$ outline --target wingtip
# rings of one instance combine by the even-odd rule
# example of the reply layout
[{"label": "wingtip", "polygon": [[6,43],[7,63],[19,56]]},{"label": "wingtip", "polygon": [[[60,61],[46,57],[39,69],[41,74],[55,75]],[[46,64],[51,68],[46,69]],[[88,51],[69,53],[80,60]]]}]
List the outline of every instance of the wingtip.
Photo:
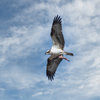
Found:
[{"label": "wingtip", "polygon": [[46,73],[47,78],[48,76],[48,80],[52,80],[50,81],[54,80],[54,77],[55,75],[51,72],[47,70]]},{"label": "wingtip", "polygon": [[62,18],[58,15],[54,17],[53,24],[56,23],[60,23],[60,25],[62,21],[61,20]]}]

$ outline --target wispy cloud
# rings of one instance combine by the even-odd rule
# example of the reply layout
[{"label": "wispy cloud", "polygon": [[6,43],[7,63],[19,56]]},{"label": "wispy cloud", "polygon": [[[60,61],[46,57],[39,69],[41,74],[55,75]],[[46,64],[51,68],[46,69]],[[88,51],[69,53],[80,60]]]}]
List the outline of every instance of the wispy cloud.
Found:
[{"label": "wispy cloud", "polygon": [[44,94],[41,92],[37,92],[39,93],[35,93],[34,95],[31,96],[33,97],[38,96]]},{"label": "wispy cloud", "polygon": [[[99,96],[100,92],[100,84],[99,80],[100,74],[99,75],[100,69],[99,64],[100,56],[99,58],[100,53],[99,52],[100,48],[99,43],[100,45],[100,38],[99,40],[100,34],[99,35],[100,28],[99,30],[100,22],[100,0],[89,0],[85,1],[81,0],[58,0],[52,1],[54,0],[48,1],[43,0],[33,2],[32,0],[29,1],[25,0],[19,1],[15,1],[8,6],[10,9],[13,8],[10,12],[13,17],[6,18],[3,24],[7,30],[2,29],[1,32],[6,34],[1,35],[0,42],[0,83],[1,81],[0,90],[2,93],[1,98],[5,97],[5,100],[9,98],[12,100],[14,99],[17,100],[17,97],[20,97],[19,100],[21,99],[25,100],[24,97],[32,99],[36,99],[41,98],[41,100],[47,99],[48,100],[48,96],[54,100],[56,99],[59,100],[63,99],[64,100],[77,100],[79,99],[84,100],[88,100]],[[56,73],[55,78],[53,82],[48,81],[45,75],[46,66],[46,62],[47,56],[43,57],[46,50],[50,49],[52,42],[50,37],[50,33],[53,17],[59,14],[62,18],[62,27],[66,43],[65,48],[66,51],[73,52],[75,56],[73,57],[68,57],[71,62],[69,63],[63,60],[60,65]],[[8,92],[10,91],[16,91],[16,95],[15,96],[14,92],[12,97]],[[26,96],[27,91],[28,91],[28,95]],[[19,94],[17,91],[21,91]],[[5,94],[7,97],[6,99]]]}]

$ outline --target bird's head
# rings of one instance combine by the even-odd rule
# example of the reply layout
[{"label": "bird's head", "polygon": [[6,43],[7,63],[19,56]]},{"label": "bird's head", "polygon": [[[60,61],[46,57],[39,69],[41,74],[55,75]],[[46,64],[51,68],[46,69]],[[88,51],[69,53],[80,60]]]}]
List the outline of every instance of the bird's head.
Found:
[{"label": "bird's head", "polygon": [[48,50],[45,54],[46,56],[46,54],[50,54],[50,50]]}]

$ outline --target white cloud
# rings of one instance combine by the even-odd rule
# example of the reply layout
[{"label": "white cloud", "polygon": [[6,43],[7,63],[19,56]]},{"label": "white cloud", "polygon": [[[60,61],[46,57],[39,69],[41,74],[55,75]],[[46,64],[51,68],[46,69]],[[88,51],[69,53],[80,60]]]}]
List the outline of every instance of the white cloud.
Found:
[{"label": "white cloud", "polygon": [[4,88],[0,88],[1,92],[2,91],[6,90]]},{"label": "white cloud", "polygon": [[[86,1],[80,0],[76,0],[69,2],[63,1],[62,5],[60,5],[61,1],[62,0],[57,0],[53,1],[43,2],[33,4],[24,9],[20,12],[15,14],[15,16],[12,20],[11,22],[15,22],[17,24],[13,26],[10,26],[8,30],[11,34],[11,36],[3,38],[0,39],[0,55],[1,53],[0,63],[9,63],[10,59],[8,58],[17,58],[26,57],[34,53],[35,54],[39,56],[39,50],[44,51],[49,48],[51,41],[50,35],[49,37],[52,21],[54,16],[59,15],[61,15],[62,19],[63,32],[65,37],[66,44],[65,49],[66,51],[73,52],[75,56],[73,57],[69,57],[71,62],[69,63],[63,60],[57,71],[55,76],[55,80],[53,82],[49,82],[40,71],[37,74],[34,70],[33,73],[28,71],[28,70],[22,68],[21,69],[22,65],[18,64],[16,66],[16,63],[10,67],[8,65],[9,70],[4,70],[0,67],[2,69],[0,73],[0,80],[6,83],[11,87],[13,87],[19,89],[24,89],[32,87],[33,89],[35,85],[37,88],[35,92],[34,90],[32,97],[38,97],[46,94],[48,96],[57,98],[57,100],[61,100],[60,96],[64,100],[67,98],[67,100],[71,100],[72,99],[77,100],[83,97],[83,99],[91,98],[92,97],[99,96],[100,92],[100,84],[99,80],[100,74],[99,75],[100,69],[99,71],[100,62],[99,64],[100,56],[99,58],[100,52],[99,54],[100,46],[99,48],[100,41],[99,36],[100,38],[99,29],[100,24],[99,17],[100,12],[99,10],[100,6],[100,1],[98,0],[84,0]],[[39,68],[46,65],[46,58],[44,61],[44,55],[41,55],[41,58],[37,59],[41,61],[42,57],[43,63],[45,61],[44,65],[40,62],[39,61],[40,65],[41,66],[31,66],[39,69]],[[39,90],[44,86],[43,90]],[[8,67],[4,66],[8,64],[2,65],[7,68]],[[79,94],[83,94],[81,95],[79,97]],[[52,94],[55,93],[55,96]],[[22,5],[24,4],[23,2]]]},{"label": "white cloud", "polygon": [[31,96],[33,97],[38,96],[44,94],[41,92],[37,92],[39,93],[35,93],[34,95]]},{"label": "white cloud", "polygon": [[1,70],[0,73],[0,81],[5,82],[3,83],[7,84],[7,87],[12,87],[18,89],[23,89],[33,87],[35,87],[36,83],[43,81],[45,81],[45,77],[42,77],[40,73],[39,75],[35,73],[28,72],[26,66],[23,70],[23,68],[19,68],[18,66],[14,67],[16,66],[11,67],[13,66],[9,67],[9,70],[7,67],[7,71],[5,68],[5,70]]},{"label": "white cloud", "polygon": [[48,90],[42,89],[42,92],[38,92],[32,95],[32,97],[35,97],[41,95],[54,95],[52,94],[56,92],[60,89],[59,88],[55,89],[52,88]]}]

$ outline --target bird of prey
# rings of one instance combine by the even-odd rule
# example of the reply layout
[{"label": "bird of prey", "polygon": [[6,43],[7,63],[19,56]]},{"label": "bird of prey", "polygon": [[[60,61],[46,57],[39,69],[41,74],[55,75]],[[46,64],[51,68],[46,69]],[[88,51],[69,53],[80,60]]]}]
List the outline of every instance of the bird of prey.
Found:
[{"label": "bird of prey", "polygon": [[54,78],[55,73],[58,66],[62,60],[63,59],[67,60],[68,62],[69,60],[63,56],[63,54],[73,56],[73,53],[70,53],[63,50],[65,42],[64,39],[62,32],[62,30],[61,17],[57,15],[58,16],[54,17],[53,24],[52,22],[51,35],[50,33],[52,40],[53,43],[51,49],[46,52],[45,54],[50,54],[51,55],[47,60],[47,65],[46,74],[48,78],[48,79],[52,81]]}]

